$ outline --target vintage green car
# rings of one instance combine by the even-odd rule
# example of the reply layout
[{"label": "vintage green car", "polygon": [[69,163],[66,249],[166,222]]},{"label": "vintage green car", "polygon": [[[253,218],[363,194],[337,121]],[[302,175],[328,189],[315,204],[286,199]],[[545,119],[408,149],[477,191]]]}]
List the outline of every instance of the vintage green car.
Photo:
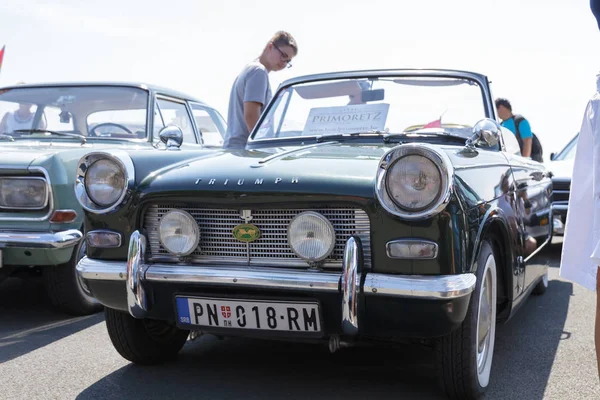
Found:
[{"label": "vintage green car", "polygon": [[[192,97],[168,89],[133,83],[52,83],[54,84],[20,85],[0,88],[0,280],[15,275],[43,274],[48,293],[55,304],[71,314],[82,315],[99,311],[102,306],[93,297],[75,270],[76,264],[85,252],[86,242],[82,240],[83,222],[83,209],[73,193],[76,163],[84,154],[98,150],[111,151],[138,150],[156,155],[165,151],[167,141],[171,146],[174,125],[179,127],[178,134],[183,133],[183,147],[191,150],[220,147],[225,129],[224,120],[215,109]],[[111,201],[110,196],[95,199],[100,202]]]},{"label": "vintage green car", "polygon": [[[331,351],[365,343],[415,342],[435,346],[443,390],[454,399],[475,398],[486,390],[491,374],[496,322],[506,322],[532,292],[543,293],[548,286],[547,267],[526,264],[551,238],[551,183],[543,164],[523,158],[507,147],[503,136],[512,134],[498,126],[487,76],[471,72],[438,70],[379,70],[321,74],[290,79],[281,85],[253,131],[246,148],[189,153],[175,149],[158,154],[93,151],[78,162],[76,193],[86,210],[87,254],[76,267],[96,298],[105,305],[106,325],[113,345],[124,358],[140,364],[157,363],[174,358],[189,337],[204,334],[271,338],[326,343]],[[110,180],[94,172],[100,169],[115,171]],[[110,194],[112,200],[101,205],[93,200]]]}]

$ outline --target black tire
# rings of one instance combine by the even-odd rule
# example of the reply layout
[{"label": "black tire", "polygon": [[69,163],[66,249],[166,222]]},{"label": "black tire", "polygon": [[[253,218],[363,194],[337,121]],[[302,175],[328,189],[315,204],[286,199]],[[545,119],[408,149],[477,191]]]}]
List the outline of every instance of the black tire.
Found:
[{"label": "black tire", "polygon": [[188,338],[189,331],[180,329],[175,326],[162,321],[143,319],[137,319],[126,313],[105,307],[105,317],[107,330],[114,347],[122,357],[136,364],[147,365],[160,364],[175,359]]},{"label": "black tire", "polygon": [[547,292],[549,282],[548,281],[548,272],[546,272],[544,276],[542,278],[536,285],[532,292],[532,294],[537,295],[542,295]]},{"label": "black tire", "polygon": [[85,256],[86,240],[81,240],[74,250],[70,261],[64,264],[53,266],[47,266],[43,268],[44,283],[47,292],[53,304],[65,312],[71,315],[80,316],[93,314],[99,312],[103,307],[92,295],[85,284],[78,275],[76,268],[78,262]]},{"label": "black tire", "polygon": [[[450,399],[477,399],[483,395],[489,386],[495,339],[497,289],[498,275],[496,264],[499,255],[494,249],[492,242],[488,240],[483,240],[478,258],[476,287],[471,296],[468,310],[464,322],[457,330],[439,339],[436,344],[437,365],[439,382],[442,389]],[[481,315],[484,319],[481,325],[488,329],[484,348],[487,352],[483,351],[481,359],[481,368],[478,368],[478,334],[486,334],[486,329],[478,333],[478,321],[482,310],[480,303],[484,306]],[[486,291],[482,289],[486,277]]]}]

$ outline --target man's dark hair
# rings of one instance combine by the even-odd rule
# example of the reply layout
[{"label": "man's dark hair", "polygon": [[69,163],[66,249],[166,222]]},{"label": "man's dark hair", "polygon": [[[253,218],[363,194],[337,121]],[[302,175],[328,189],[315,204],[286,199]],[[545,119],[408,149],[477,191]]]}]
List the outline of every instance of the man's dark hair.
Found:
[{"label": "man's dark hair", "polygon": [[500,106],[502,106],[506,108],[510,111],[512,111],[512,107],[509,101],[510,100],[508,100],[504,98],[499,98],[495,100],[496,109],[497,108]]},{"label": "man's dark hair", "polygon": [[291,47],[294,51],[296,56],[298,52],[298,47],[296,41],[291,34],[285,31],[277,31],[271,39],[270,42],[279,47],[282,46],[287,46]]}]

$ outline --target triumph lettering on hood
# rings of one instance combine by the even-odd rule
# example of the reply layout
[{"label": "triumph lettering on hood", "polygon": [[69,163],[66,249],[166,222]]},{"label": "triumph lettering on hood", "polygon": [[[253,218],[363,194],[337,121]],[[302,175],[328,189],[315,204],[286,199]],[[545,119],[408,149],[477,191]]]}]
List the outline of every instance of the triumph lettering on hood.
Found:
[{"label": "triumph lettering on hood", "polygon": [[288,183],[295,184],[299,182],[299,179],[296,177],[285,179],[278,177],[274,179],[265,180],[263,178],[249,179],[219,179],[213,178],[207,179],[199,178],[195,180],[195,185],[206,183],[209,185],[236,185],[240,186],[247,185],[261,185],[264,183],[271,182],[275,184],[284,183]]}]

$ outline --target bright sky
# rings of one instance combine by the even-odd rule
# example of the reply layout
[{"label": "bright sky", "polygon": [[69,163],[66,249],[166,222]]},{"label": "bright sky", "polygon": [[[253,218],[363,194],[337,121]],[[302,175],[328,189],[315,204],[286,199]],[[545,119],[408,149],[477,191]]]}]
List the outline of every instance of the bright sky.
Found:
[{"label": "bright sky", "polygon": [[493,95],[510,98],[514,111],[526,116],[543,143],[546,155],[561,148],[578,131],[586,103],[595,90],[596,75],[600,70],[600,33],[589,7],[589,0],[412,0],[362,0],[310,0],[294,1],[224,0],[220,2],[203,0],[105,0],[96,2],[76,0],[46,1],[1,0],[0,5],[0,46],[7,45],[0,76],[0,86],[24,82],[88,81],[109,80],[146,82],[173,88],[196,96],[216,107],[226,117],[231,84],[243,65],[258,56],[272,34],[281,29],[291,32],[298,41],[299,51],[292,68],[270,74],[273,91],[284,80],[294,76],[329,71],[380,68],[445,68],[470,70],[488,75],[492,81]]}]

